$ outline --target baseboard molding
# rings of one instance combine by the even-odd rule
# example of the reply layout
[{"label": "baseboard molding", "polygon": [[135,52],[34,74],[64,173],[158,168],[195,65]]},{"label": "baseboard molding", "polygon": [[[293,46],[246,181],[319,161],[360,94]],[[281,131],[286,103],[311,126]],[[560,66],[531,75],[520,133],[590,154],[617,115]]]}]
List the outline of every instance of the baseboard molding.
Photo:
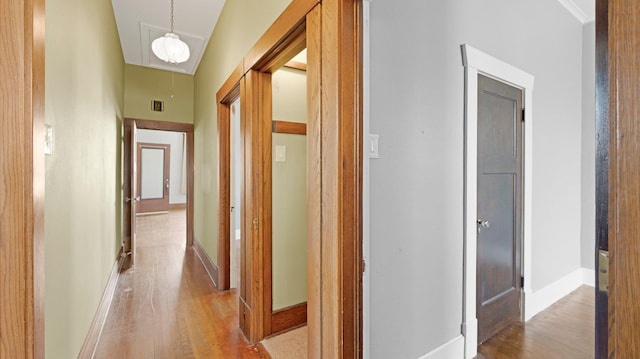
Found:
[{"label": "baseboard molding", "polygon": [[187,208],[187,204],[185,203],[177,203],[173,204],[170,204],[169,206],[169,210],[182,210]]},{"label": "baseboard molding", "polygon": [[595,287],[595,279],[596,271],[592,269],[582,268],[582,270],[583,284],[588,286]]},{"label": "baseboard molding", "polygon": [[271,334],[277,334],[301,326],[307,322],[307,303],[305,302],[278,310],[272,313],[271,318]]},{"label": "baseboard molding", "polygon": [[93,358],[102,331],[112,302],[121,269],[125,259],[122,255],[122,247],[118,253],[117,258],[113,266],[104,291],[96,312],[88,331],[87,335],[78,356],[79,359],[85,359]]},{"label": "baseboard molding", "polygon": [[218,266],[214,263],[200,243],[195,239],[192,246],[197,256],[200,260],[204,267],[210,279],[216,288],[218,288],[218,280],[217,282],[218,274]]},{"label": "baseboard molding", "polygon": [[579,268],[562,278],[538,291],[535,292],[525,298],[525,321],[527,321],[537,314],[543,311],[556,302],[572,292],[585,283],[584,278],[584,268]]},{"label": "baseboard molding", "polygon": [[422,356],[417,359],[441,359],[464,358],[464,349],[465,345],[463,336],[459,335],[453,339],[437,348]]}]

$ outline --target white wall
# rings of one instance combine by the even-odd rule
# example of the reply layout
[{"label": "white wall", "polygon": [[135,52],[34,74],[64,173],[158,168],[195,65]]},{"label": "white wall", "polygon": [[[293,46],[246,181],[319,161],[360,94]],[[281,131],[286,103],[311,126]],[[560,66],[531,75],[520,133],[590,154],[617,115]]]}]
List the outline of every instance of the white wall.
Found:
[{"label": "white wall", "polygon": [[137,142],[164,144],[170,144],[170,193],[169,204],[181,204],[186,203],[186,194],[181,193],[182,173],[183,151],[183,133],[177,132],[139,129],[137,132]]},{"label": "white wall", "polygon": [[582,102],[582,25],[556,0],[523,1],[493,0],[406,1],[376,0],[371,2],[370,74],[371,132],[380,134],[380,159],[371,160],[370,173],[370,350],[372,358],[417,358],[459,336],[462,318],[463,222],[463,116],[464,82],[460,45],[466,43],[535,76],[533,138],[533,278],[529,278],[535,292],[580,268]]},{"label": "white wall", "polygon": [[582,182],[581,187],[582,195],[582,225],[581,238],[582,242],[581,259],[582,268],[595,269],[595,155],[595,41],[595,23],[592,22],[583,26],[583,63],[582,67],[583,79],[582,102]]}]

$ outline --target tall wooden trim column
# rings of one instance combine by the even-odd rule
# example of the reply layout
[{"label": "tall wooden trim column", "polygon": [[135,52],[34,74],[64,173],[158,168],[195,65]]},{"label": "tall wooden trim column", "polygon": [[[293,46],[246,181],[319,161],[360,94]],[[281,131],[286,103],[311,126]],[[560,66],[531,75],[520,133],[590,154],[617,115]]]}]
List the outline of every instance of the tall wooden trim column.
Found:
[{"label": "tall wooden trim column", "polygon": [[[323,98],[322,102],[323,164],[322,214],[323,218],[323,281],[323,302],[331,308],[335,305],[334,314],[323,321],[323,358],[358,358],[362,356],[362,210],[362,69],[361,39],[362,17],[361,2],[354,0],[325,0],[322,4],[322,66]],[[332,286],[324,283],[335,283],[340,285]]]},{"label": "tall wooden trim column", "polygon": [[2,63],[0,74],[0,154],[0,319],[0,358],[44,358],[44,126],[44,47],[45,43],[44,24],[44,0],[16,0],[2,2],[0,9],[0,21],[3,35],[0,39],[0,56]]},{"label": "tall wooden trim column", "polygon": [[242,256],[245,260],[240,262],[244,271],[240,273],[242,286],[239,312],[241,327],[249,340],[255,342],[263,339],[266,333],[270,333],[270,310],[271,300],[264,300],[271,297],[271,288],[264,283],[271,283],[271,266],[266,264],[265,258],[270,257],[271,245],[271,132],[272,111],[271,90],[271,74],[251,70],[247,72],[241,84],[241,93],[246,96],[242,104],[242,122],[249,128],[243,129],[244,141],[244,195],[243,200],[244,216],[242,220],[243,240]]},{"label": "tall wooden trim column", "polygon": [[608,4],[608,20],[609,108],[609,155],[608,178],[609,182],[608,214],[609,284],[608,311],[608,356],[618,358],[636,357],[640,351],[640,330],[637,324],[640,320],[640,307],[637,302],[640,295],[640,233],[637,226],[640,221],[640,150],[640,140],[640,104],[637,100],[637,95],[640,91],[640,63],[637,59],[640,55],[640,3],[632,0],[610,0]]}]

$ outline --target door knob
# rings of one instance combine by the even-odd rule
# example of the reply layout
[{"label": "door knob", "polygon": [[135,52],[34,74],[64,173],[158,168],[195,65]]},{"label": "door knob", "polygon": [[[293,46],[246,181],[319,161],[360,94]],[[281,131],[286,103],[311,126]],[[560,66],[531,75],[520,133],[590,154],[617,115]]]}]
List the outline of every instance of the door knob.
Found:
[{"label": "door knob", "polygon": [[490,222],[486,220],[477,219],[477,224],[484,228],[489,228],[490,226]]}]

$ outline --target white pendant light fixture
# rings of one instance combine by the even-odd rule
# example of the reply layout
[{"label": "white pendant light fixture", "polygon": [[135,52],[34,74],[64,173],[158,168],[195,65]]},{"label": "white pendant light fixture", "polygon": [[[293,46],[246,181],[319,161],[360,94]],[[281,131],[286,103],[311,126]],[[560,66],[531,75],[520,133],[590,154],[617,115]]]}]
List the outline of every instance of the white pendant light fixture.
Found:
[{"label": "white pendant light fixture", "polygon": [[190,56],[189,46],[179,38],[174,32],[174,0],[171,0],[170,27],[170,32],[165,34],[164,36],[156,39],[152,42],[152,51],[158,58],[166,62],[174,64],[182,63],[188,60]]}]

